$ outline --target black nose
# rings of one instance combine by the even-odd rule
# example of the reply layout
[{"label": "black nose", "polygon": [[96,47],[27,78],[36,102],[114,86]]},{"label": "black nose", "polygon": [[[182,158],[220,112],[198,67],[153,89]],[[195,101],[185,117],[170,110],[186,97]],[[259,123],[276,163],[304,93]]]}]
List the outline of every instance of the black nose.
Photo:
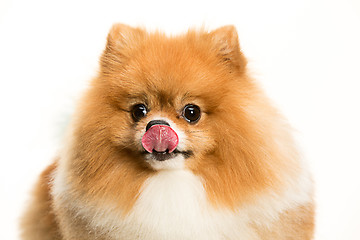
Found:
[{"label": "black nose", "polygon": [[152,126],[157,125],[163,125],[170,126],[170,124],[163,120],[153,120],[149,122],[146,127],[146,131],[148,131],[148,128],[149,130]]}]

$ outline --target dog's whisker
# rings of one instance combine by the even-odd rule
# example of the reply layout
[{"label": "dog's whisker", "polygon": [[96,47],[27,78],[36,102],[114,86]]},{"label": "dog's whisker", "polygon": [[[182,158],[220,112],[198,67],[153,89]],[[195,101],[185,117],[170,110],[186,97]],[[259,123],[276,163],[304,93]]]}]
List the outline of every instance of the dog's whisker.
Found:
[{"label": "dog's whisker", "polygon": [[199,136],[195,136],[197,135],[193,136],[192,137],[204,139],[209,139],[209,137]]},{"label": "dog's whisker", "polygon": [[204,133],[209,131],[184,131],[187,133]]}]

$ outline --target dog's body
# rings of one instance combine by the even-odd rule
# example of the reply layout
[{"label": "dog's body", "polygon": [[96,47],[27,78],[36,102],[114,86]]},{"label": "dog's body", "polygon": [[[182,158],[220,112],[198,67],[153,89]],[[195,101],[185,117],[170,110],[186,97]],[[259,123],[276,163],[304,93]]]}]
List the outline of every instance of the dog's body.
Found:
[{"label": "dog's body", "polygon": [[289,128],[246,72],[246,61],[239,48],[236,31],[233,27],[225,27],[210,33],[192,32],[180,37],[168,38],[159,33],[147,35],[142,29],[135,29],[122,25],[115,25],[109,34],[107,47],[102,57],[100,73],[81,103],[64,148],[59,157],[42,175],[37,186],[32,203],[22,221],[23,239],[29,240],[58,239],[65,240],[98,239],[165,240],[176,239],[240,239],[244,240],[287,239],[311,240],[313,233],[313,216],[312,183],[305,165],[301,160],[294,145]]}]

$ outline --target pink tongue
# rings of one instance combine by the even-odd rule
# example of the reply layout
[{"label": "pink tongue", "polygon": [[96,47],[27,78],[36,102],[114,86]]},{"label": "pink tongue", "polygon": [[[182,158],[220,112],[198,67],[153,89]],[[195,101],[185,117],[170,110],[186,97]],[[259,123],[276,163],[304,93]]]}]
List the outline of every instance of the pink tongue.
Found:
[{"label": "pink tongue", "polygon": [[142,139],[142,144],[146,151],[150,153],[152,153],[154,149],[157,152],[165,152],[167,149],[169,153],[170,153],[174,151],[177,146],[179,141],[178,137],[176,133],[171,127],[164,125],[155,125],[151,127],[151,128],[147,130]]}]

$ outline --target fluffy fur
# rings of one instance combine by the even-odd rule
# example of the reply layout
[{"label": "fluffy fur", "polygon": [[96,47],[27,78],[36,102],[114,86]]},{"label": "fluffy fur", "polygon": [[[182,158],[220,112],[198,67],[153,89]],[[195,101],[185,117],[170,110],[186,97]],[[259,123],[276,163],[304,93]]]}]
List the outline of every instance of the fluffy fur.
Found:
[{"label": "fluffy fur", "polygon": [[[312,198],[312,183],[306,167],[296,149],[287,123],[272,106],[252,78],[248,76],[245,58],[240,49],[235,28],[229,25],[211,32],[201,31],[189,31],[185,36],[167,37],[161,33],[147,33],[142,29],[117,24],[110,30],[106,47],[100,61],[100,70],[80,104],[60,155],[41,176],[28,209],[22,220],[22,239],[27,240],[135,239],[215,239],[239,239],[246,240],[285,239],[300,240],[312,239],[314,223],[314,210]],[[144,155],[141,140],[148,122],[155,119],[165,119],[179,135],[179,150],[192,153],[186,157],[180,155],[165,161],[158,161]],[[192,125],[185,120],[182,114],[185,104],[195,104],[201,108],[201,119]],[[148,106],[148,114],[137,123],[131,117],[131,108],[139,102]]]}]

